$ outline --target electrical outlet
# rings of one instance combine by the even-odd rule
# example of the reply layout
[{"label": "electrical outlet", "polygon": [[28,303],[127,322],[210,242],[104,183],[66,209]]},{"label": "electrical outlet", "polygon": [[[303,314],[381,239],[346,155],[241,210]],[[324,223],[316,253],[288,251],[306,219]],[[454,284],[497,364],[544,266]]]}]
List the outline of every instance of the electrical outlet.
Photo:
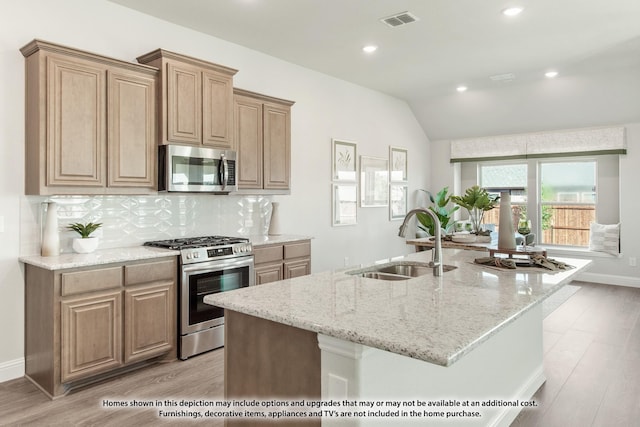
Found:
[{"label": "electrical outlet", "polygon": [[629,266],[636,267],[637,265],[637,261],[636,257],[629,257]]}]

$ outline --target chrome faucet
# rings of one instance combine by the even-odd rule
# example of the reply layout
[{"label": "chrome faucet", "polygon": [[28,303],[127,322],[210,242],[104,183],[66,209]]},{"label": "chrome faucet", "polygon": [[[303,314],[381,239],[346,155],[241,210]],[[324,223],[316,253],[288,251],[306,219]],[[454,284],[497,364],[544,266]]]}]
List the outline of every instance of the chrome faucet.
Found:
[{"label": "chrome faucet", "polygon": [[400,226],[398,235],[401,237],[405,237],[407,223],[412,216],[418,213],[426,213],[433,219],[435,234],[434,239],[435,239],[432,257],[433,276],[443,276],[442,248],[441,239],[441,224],[439,219],[433,211],[425,208],[415,208],[407,213],[401,226]]}]

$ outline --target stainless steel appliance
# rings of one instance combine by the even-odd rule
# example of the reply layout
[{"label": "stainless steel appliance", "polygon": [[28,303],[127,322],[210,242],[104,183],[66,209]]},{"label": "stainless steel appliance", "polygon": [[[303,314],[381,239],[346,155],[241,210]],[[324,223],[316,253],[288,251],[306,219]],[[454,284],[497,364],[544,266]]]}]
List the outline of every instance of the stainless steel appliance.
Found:
[{"label": "stainless steel appliance", "polygon": [[226,193],[237,191],[236,172],[236,152],[231,150],[223,150],[207,148],[176,145],[160,145],[159,149],[158,162],[158,190],[173,192],[197,192]]},{"label": "stainless steel appliance", "polygon": [[206,304],[202,300],[207,295],[255,285],[254,260],[250,239],[236,237],[214,236],[201,237],[147,242],[144,245],[180,250],[179,275],[180,279],[178,301],[178,357],[183,360],[200,353],[220,347],[224,345],[224,312],[222,308]]}]

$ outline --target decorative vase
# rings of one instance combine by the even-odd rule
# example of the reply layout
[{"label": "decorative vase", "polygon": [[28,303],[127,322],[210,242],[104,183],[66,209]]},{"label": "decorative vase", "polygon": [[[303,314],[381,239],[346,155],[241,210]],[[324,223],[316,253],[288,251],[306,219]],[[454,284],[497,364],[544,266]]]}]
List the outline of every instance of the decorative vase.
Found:
[{"label": "decorative vase", "polygon": [[41,255],[45,257],[52,256],[58,256],[60,253],[60,244],[58,220],[57,214],[58,206],[56,202],[46,202],[47,208],[43,232],[42,236]]},{"label": "decorative vase", "polygon": [[96,250],[98,245],[99,241],[98,237],[90,237],[86,238],[74,238],[72,244],[73,250],[78,253],[90,253]]},{"label": "decorative vase", "polygon": [[279,202],[272,202],[272,210],[271,217],[268,230],[268,235],[278,235],[282,234],[281,231],[279,213]]},{"label": "decorative vase", "polygon": [[510,195],[508,192],[502,192],[500,196],[499,228],[498,237],[498,249],[512,250],[516,248],[515,233],[513,222]]}]

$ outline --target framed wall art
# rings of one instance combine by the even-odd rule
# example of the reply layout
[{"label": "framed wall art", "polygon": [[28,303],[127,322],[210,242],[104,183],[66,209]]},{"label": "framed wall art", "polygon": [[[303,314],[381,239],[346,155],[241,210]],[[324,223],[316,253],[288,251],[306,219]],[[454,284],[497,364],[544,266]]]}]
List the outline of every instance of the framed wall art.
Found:
[{"label": "framed wall art", "polygon": [[335,181],[344,181],[355,182],[357,179],[357,144],[356,142],[333,139],[332,142],[332,179]]},{"label": "framed wall art", "polygon": [[388,159],[364,156],[360,156],[360,202],[361,207],[383,207],[388,206],[389,200]]},{"label": "framed wall art", "polygon": [[404,219],[407,213],[408,197],[408,186],[405,184],[401,184],[391,183],[390,187],[389,220],[397,220]]},{"label": "framed wall art", "polygon": [[357,183],[332,183],[332,225],[336,226],[353,225],[357,224]]},{"label": "framed wall art", "polygon": [[395,147],[390,146],[389,158],[390,160],[390,182],[406,182],[408,179],[408,150],[403,148]]}]

